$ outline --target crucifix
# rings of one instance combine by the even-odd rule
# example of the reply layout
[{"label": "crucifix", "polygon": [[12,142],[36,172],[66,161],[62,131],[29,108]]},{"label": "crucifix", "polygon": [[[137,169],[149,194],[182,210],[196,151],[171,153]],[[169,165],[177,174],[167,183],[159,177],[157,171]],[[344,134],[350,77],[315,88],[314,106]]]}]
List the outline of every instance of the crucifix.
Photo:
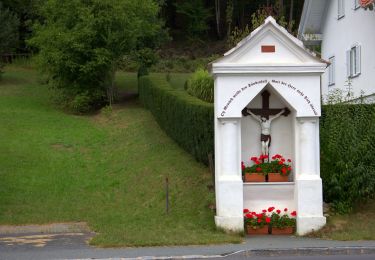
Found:
[{"label": "crucifix", "polygon": [[259,122],[261,126],[261,138],[260,138],[262,150],[262,155],[266,155],[267,159],[262,160],[268,162],[269,160],[269,148],[271,144],[271,122],[282,115],[287,116],[290,114],[290,110],[286,107],[282,109],[269,109],[269,101],[270,93],[266,90],[261,93],[262,97],[262,109],[256,109],[246,107],[242,110],[242,114],[245,116],[249,115]]}]

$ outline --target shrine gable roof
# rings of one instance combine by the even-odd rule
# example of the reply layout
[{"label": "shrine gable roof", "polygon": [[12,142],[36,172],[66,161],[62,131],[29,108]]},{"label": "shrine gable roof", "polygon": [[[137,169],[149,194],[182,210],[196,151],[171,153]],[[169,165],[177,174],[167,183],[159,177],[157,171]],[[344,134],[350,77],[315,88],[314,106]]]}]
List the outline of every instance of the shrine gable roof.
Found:
[{"label": "shrine gable roof", "polygon": [[215,61],[210,64],[212,73],[226,73],[224,68],[228,68],[228,72],[270,72],[279,70],[282,66],[284,71],[317,72],[323,72],[328,63],[318,57],[304,46],[302,41],[293,36],[284,28],[278,24],[273,17],[269,16],[262,25],[253,31],[233,48],[224,54],[224,56]]}]

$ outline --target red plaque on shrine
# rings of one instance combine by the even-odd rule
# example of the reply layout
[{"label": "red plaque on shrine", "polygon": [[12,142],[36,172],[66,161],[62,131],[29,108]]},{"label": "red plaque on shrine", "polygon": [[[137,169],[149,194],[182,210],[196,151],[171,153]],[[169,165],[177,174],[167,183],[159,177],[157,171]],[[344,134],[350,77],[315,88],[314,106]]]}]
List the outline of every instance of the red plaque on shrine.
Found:
[{"label": "red plaque on shrine", "polygon": [[275,51],[275,46],[273,45],[262,45],[261,48],[261,52],[264,53],[274,53]]}]

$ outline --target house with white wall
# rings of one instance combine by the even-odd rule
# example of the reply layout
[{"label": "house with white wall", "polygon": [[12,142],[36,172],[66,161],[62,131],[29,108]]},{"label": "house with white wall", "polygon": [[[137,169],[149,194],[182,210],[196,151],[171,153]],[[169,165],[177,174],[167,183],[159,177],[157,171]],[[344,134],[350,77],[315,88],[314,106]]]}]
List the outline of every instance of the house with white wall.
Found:
[{"label": "house with white wall", "polygon": [[305,0],[298,32],[298,38],[304,41],[305,45],[317,45],[321,44],[321,55],[322,59],[329,61],[330,65],[326,72],[322,75],[322,91],[323,97],[335,89],[341,89],[346,97],[352,100],[356,100],[360,97],[367,102],[375,102],[375,12],[361,8],[359,4],[359,0]]}]

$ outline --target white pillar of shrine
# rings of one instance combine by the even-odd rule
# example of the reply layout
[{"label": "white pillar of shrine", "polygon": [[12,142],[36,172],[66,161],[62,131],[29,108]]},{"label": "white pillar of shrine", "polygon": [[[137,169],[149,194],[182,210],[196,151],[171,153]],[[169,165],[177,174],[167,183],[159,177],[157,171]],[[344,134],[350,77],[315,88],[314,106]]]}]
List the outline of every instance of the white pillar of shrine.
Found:
[{"label": "white pillar of shrine", "polygon": [[317,230],[324,226],[326,222],[326,219],[323,215],[323,200],[322,181],[320,177],[319,135],[319,117],[304,117],[302,118],[297,118],[297,128],[296,143],[298,144],[297,153],[297,166],[296,164],[297,173],[295,177],[295,191],[296,207],[298,215],[297,218],[297,232],[299,235],[303,235],[312,231]]},{"label": "white pillar of shrine", "polygon": [[216,154],[215,167],[217,173],[215,182],[216,190],[216,211],[215,222],[217,226],[226,230],[231,231],[239,232],[243,231],[243,185],[241,171],[240,149],[241,145],[241,129],[240,118],[227,118],[216,121],[216,126],[217,130],[215,136],[216,150],[218,153]]}]

